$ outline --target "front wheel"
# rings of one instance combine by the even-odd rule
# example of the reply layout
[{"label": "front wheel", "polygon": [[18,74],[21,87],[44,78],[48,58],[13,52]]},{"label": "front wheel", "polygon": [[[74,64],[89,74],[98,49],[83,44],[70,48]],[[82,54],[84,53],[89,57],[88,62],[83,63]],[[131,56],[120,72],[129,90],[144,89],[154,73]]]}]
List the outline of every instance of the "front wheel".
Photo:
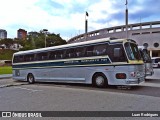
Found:
[{"label": "front wheel", "polygon": [[98,73],[93,76],[93,81],[92,82],[94,86],[101,88],[106,87],[108,84],[106,76],[102,73]]},{"label": "front wheel", "polygon": [[28,73],[27,80],[29,84],[33,84],[35,81],[33,74],[30,73],[29,75]]}]

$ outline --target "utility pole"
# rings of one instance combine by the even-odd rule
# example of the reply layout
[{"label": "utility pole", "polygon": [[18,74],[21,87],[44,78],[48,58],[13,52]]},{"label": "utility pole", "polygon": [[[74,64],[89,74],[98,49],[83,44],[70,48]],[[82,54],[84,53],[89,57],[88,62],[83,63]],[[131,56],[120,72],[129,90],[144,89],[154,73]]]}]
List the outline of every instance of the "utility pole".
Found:
[{"label": "utility pole", "polygon": [[46,46],[46,35],[48,30],[47,29],[43,29],[43,31],[45,34],[45,48]]},{"label": "utility pole", "polygon": [[128,9],[127,4],[128,6],[128,1],[126,0],[125,6],[126,4],[125,17],[126,29],[126,37],[128,40]]},{"label": "utility pole", "polygon": [[87,39],[88,27],[88,21],[87,17],[89,16],[88,12],[86,10],[85,17],[85,42]]}]

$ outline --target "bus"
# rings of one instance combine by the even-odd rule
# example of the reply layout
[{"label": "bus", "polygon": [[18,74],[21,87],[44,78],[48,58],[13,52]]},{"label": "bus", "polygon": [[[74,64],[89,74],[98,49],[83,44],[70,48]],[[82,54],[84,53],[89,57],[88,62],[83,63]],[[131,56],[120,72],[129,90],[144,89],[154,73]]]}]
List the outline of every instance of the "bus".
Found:
[{"label": "bus", "polygon": [[141,56],[144,62],[145,70],[145,75],[148,76],[152,76],[154,74],[153,69],[152,62],[151,58],[147,49],[147,47],[143,46],[138,46]]},{"label": "bus", "polygon": [[13,68],[13,79],[27,81],[31,84],[35,82],[53,82],[74,83],[78,83],[91,84],[97,87],[105,87],[108,85],[132,86],[134,86],[144,82],[145,78],[143,61],[141,58],[137,45],[134,40],[126,39],[115,39],[115,40],[108,38],[100,39],[82,42],[63,45],[45,48],[31,50],[25,51],[21,51],[13,54],[12,66]]}]

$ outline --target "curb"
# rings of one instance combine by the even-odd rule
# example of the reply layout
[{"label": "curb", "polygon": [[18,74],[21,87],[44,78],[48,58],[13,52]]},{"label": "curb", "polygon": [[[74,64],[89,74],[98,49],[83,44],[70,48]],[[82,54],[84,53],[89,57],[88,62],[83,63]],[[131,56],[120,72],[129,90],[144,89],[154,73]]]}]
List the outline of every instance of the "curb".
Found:
[{"label": "curb", "polygon": [[15,84],[11,84],[1,85],[0,88],[10,87],[15,86],[27,85],[29,83],[19,83]]},{"label": "curb", "polygon": [[7,78],[12,78],[12,74],[2,74],[4,75],[0,75],[0,79]]}]

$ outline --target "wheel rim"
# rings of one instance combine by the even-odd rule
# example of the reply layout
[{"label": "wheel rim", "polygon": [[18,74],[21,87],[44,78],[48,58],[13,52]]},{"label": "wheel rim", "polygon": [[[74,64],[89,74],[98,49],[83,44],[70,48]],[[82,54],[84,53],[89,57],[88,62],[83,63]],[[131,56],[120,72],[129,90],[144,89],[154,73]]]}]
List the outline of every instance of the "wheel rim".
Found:
[{"label": "wheel rim", "polygon": [[33,83],[34,79],[32,75],[29,75],[28,81],[30,82],[28,83]]},{"label": "wheel rim", "polygon": [[102,76],[98,76],[97,78],[96,76],[96,85],[98,86],[102,86],[104,83],[104,78]]}]

